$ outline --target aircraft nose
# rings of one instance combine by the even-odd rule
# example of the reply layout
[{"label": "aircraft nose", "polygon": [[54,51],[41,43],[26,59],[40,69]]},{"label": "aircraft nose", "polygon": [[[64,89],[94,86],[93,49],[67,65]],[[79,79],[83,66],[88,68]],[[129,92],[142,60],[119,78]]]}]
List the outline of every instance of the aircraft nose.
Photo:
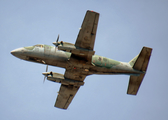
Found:
[{"label": "aircraft nose", "polygon": [[13,51],[12,49],[11,54],[15,56],[20,55],[23,53],[24,49],[25,48],[19,48],[14,50]]}]

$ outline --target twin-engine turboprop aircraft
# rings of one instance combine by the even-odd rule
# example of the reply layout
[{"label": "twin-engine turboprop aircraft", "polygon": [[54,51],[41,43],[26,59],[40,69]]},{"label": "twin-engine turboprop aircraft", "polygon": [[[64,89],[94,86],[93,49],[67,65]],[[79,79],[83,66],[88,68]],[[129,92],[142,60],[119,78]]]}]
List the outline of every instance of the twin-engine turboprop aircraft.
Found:
[{"label": "twin-engine turboprop aircraft", "polygon": [[[93,54],[95,53],[94,49],[93,51],[96,34],[99,16],[99,13],[92,11],[87,11],[80,30],[76,40],[75,44],[64,42],[58,42],[59,37],[58,35],[57,41],[53,43],[56,47],[47,45],[39,44],[33,46],[25,47],[14,50],[10,53],[17,57],[28,61],[35,62],[47,65],[47,70],[42,74],[49,80],[55,82],[62,83],[55,103],[55,107],[61,108],[63,109],[67,109],[72,100],[80,87],[80,86],[84,85],[84,80],[86,76],[94,74],[102,74],[100,75],[106,74],[110,75],[117,74],[121,74],[130,75],[130,78],[128,87],[127,94],[136,95],[143,79],[145,75],[150,57],[153,48],[143,47],[139,55],[138,55],[129,62],[128,63],[124,62],[120,62],[115,60]],[[49,65],[65,68],[66,70],[64,74],[65,75],[53,72],[47,72],[48,66]]]}]

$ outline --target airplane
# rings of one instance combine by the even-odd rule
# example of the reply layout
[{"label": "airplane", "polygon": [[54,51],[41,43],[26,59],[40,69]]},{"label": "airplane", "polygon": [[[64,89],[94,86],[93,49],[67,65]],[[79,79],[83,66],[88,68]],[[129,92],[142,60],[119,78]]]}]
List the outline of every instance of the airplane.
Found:
[{"label": "airplane", "polygon": [[[112,59],[97,55],[95,55],[94,46],[99,17],[99,13],[92,11],[88,10],[85,15],[84,19],[78,34],[75,44],[70,43],[61,41],[59,43],[59,34],[56,41],[52,43],[56,46],[54,46],[39,44],[32,46],[24,47],[13,50],[11,54],[21,59],[28,61],[39,63],[46,65],[46,72],[41,73],[44,75],[44,81],[47,77],[47,80],[59,83],[61,83],[60,89],[58,93],[56,101],[54,106],[63,109],[67,109],[80,87],[84,85],[84,79],[88,76],[93,74],[104,75],[112,75],[119,74],[130,75],[129,83],[128,85],[127,94],[136,95],[142,82],[147,70],[148,65],[152,51],[152,48],[147,47],[143,47],[141,51],[138,55],[128,62],[120,62]],[[60,67],[66,69],[64,75],[59,73],[53,72],[48,72],[48,65]]]}]

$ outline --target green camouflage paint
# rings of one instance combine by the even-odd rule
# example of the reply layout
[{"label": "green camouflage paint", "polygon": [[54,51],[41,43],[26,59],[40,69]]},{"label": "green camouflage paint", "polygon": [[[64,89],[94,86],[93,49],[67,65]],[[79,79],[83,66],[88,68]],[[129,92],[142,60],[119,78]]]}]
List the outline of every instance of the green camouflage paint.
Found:
[{"label": "green camouflage paint", "polygon": [[104,57],[97,55],[93,55],[92,58],[92,64],[95,64],[93,65],[102,67],[111,68],[112,67],[120,64],[120,62],[115,60]]}]

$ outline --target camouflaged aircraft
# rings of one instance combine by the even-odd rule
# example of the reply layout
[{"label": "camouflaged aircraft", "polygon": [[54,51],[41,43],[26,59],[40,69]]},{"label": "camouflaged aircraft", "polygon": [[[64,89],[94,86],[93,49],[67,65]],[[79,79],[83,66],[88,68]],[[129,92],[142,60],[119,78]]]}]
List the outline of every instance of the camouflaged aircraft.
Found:
[{"label": "camouflaged aircraft", "polygon": [[[38,44],[33,46],[19,48],[12,51],[10,53],[19,58],[24,60],[43,64],[47,65],[46,72],[42,73],[47,79],[51,81],[61,83],[61,86],[55,103],[55,107],[61,108],[63,109],[67,109],[75,95],[80,87],[84,85],[84,79],[89,75],[95,74],[104,75],[108,75],[121,74],[130,75],[130,78],[128,86],[127,94],[136,95],[143,79],[145,75],[150,57],[153,48],[143,47],[139,55],[138,55],[129,62],[121,62],[108,58],[97,55],[95,55],[94,46],[99,17],[99,13],[92,11],[88,10],[86,13],[75,44],[67,43],[69,42],[58,41],[59,35],[56,42],[52,43],[56,46],[51,46],[42,44]],[[59,73],[52,72],[47,72],[48,65],[54,66],[61,67],[66,69],[64,75]]]}]

